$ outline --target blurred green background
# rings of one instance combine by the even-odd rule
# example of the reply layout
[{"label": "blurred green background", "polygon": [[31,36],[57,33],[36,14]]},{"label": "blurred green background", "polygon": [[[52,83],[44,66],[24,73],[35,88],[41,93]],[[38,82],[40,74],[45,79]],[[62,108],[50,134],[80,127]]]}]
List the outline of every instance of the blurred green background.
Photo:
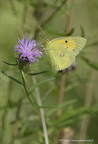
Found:
[{"label": "blurred green background", "polygon": [[[98,56],[98,0],[43,0],[0,0],[0,62],[1,60],[0,69],[1,70],[0,77],[0,134],[1,144],[40,144],[44,143],[43,134],[40,119],[38,115],[32,114],[32,108],[24,95],[22,87],[4,75],[2,72],[3,71],[7,74],[16,78],[20,80],[20,75],[17,67],[13,67],[5,64],[3,61],[10,63],[15,63],[15,56],[14,47],[17,43],[17,37],[23,38],[24,34],[28,33],[27,37],[31,38],[34,37],[40,42],[44,42],[46,38],[50,40],[54,38],[68,35],[75,36],[83,36],[87,39],[87,43],[84,49],[80,53],[77,57],[76,62],[76,70],[69,73],[70,74],[65,74],[65,80],[64,97],[63,104],[64,102],[63,110],[62,114],[58,121],[57,121],[55,108],[49,108],[45,109],[45,114],[48,131],[49,136],[50,144],[56,144],[55,137],[59,142],[59,134],[61,130],[70,127],[74,132],[74,139],[83,139],[92,140],[94,144],[98,144],[98,134],[97,132],[98,126],[98,63],[97,54]],[[42,98],[44,106],[57,106],[58,97],[60,81],[60,75],[57,71],[53,69],[48,60],[45,54],[41,59],[32,66],[35,73],[36,72],[47,70],[50,72],[40,75],[36,76],[38,82],[49,79],[48,81],[44,82],[39,86],[40,94]],[[32,86],[31,78],[28,77],[29,84]],[[83,142],[86,144],[92,142]],[[40,30],[38,26],[40,26],[42,30]],[[55,78],[52,81],[51,78]],[[57,131],[57,134],[54,132]]]}]

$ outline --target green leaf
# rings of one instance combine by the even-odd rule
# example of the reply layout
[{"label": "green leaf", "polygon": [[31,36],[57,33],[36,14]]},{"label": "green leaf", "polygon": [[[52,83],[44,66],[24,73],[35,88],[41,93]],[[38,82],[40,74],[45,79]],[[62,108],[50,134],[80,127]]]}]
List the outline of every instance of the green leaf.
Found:
[{"label": "green leaf", "polygon": [[73,27],[68,34],[65,35],[70,36],[73,34],[73,33],[75,29]]},{"label": "green leaf", "polygon": [[69,125],[77,122],[88,116],[87,114],[82,114],[81,116],[77,116],[72,118],[65,121],[63,121],[57,124],[57,127],[66,127],[64,126]]},{"label": "green leaf", "polygon": [[60,107],[61,106],[38,106],[38,108],[52,108],[50,109],[55,108],[56,108],[56,109]]},{"label": "green leaf", "polygon": [[38,132],[40,129],[39,128],[35,128],[31,129],[26,125],[23,127],[22,126],[21,133],[18,133],[17,137],[18,136],[20,138],[27,137],[25,136],[30,136],[31,134],[38,133]]},{"label": "green leaf", "polygon": [[57,109],[65,106],[70,105],[76,102],[78,100],[75,99],[67,102],[64,102],[64,103],[58,106],[53,109],[52,109],[45,115],[48,117],[54,113],[56,110],[57,112]]},{"label": "green leaf", "polygon": [[76,99],[74,100],[72,100],[64,103],[60,105],[52,106],[40,106],[37,108],[57,108],[55,109],[61,108],[65,106],[73,103],[77,101]]},{"label": "green leaf", "polygon": [[80,79],[75,81],[71,83],[70,82],[67,86],[66,84],[65,92],[67,92],[71,90],[75,87],[82,83],[84,83],[88,82],[89,79],[81,79],[83,80]]},{"label": "green leaf", "polygon": [[13,77],[8,75],[3,71],[1,71],[3,74],[12,80],[24,86],[24,84],[18,80]]},{"label": "green leaf", "polygon": [[27,75],[32,75],[30,76],[37,75],[48,72],[49,71],[40,71],[42,72],[34,73],[27,73]]},{"label": "green leaf", "polygon": [[85,32],[82,26],[80,26],[81,32],[81,36],[84,37],[85,37]]},{"label": "green leaf", "polygon": [[37,87],[43,83],[51,80],[54,80],[56,78],[50,78],[45,80],[44,80],[33,85],[34,86],[30,88],[32,89],[30,90],[29,94]]},{"label": "green leaf", "polygon": [[[64,119],[64,116],[62,120],[62,117],[59,119],[57,123],[54,124],[58,127],[63,127],[72,123],[76,123],[76,121],[80,121],[82,119],[86,117],[90,114],[91,114],[95,113],[95,109],[97,108],[89,107],[84,107],[86,108],[82,107],[80,108],[66,112],[67,113],[63,114],[65,117]],[[98,110],[97,111],[98,113]]]},{"label": "green leaf", "polygon": [[13,66],[16,66],[18,64],[11,64],[4,61],[3,61],[5,64]]},{"label": "green leaf", "polygon": [[96,62],[92,62],[86,58],[82,57],[83,60],[91,67],[97,70],[98,70],[98,63]]},{"label": "green leaf", "polygon": [[57,119],[53,122],[53,124],[58,125],[58,124],[63,122],[69,119],[69,120],[73,118],[74,117],[80,116],[82,114],[87,114],[87,111],[86,110],[90,108],[86,108],[82,107],[80,108],[68,111],[65,112],[61,118]]},{"label": "green leaf", "polygon": [[15,104],[11,104],[4,106],[0,107],[0,110],[4,110],[12,108],[18,106]]},{"label": "green leaf", "polygon": [[47,33],[54,35],[58,35],[60,37],[64,37],[65,35],[65,33],[61,33],[54,29],[52,30],[49,28],[47,28],[46,32],[47,30]]}]

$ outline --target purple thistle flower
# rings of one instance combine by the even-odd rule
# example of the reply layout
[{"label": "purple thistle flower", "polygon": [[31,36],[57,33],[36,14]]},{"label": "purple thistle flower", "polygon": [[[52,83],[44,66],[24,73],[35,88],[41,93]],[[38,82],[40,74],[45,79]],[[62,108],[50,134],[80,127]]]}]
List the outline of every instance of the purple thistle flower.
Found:
[{"label": "purple thistle flower", "polygon": [[29,40],[24,37],[22,40],[18,39],[18,43],[20,44],[15,46],[15,51],[19,52],[19,58],[18,58],[20,62],[21,63],[25,65],[26,64],[34,63],[34,62],[39,60],[37,58],[41,57],[42,53],[38,48],[39,45],[40,44],[35,41],[37,40]]}]

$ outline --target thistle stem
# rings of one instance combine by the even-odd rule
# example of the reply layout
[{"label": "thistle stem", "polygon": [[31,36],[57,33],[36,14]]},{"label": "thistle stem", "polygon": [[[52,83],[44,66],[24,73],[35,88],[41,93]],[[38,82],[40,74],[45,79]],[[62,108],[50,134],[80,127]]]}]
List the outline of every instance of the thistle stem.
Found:
[{"label": "thistle stem", "polygon": [[[45,140],[45,144],[49,144],[48,140],[48,136],[47,131],[46,124],[44,116],[44,112],[42,108],[40,108],[39,112],[40,110],[40,115],[42,123],[42,125],[44,133]],[[24,73],[21,69],[20,71],[23,82],[25,91],[28,99],[33,108],[34,108],[34,105],[29,96],[29,95],[26,85],[27,85],[29,89],[30,89],[28,85],[24,76]],[[37,87],[35,90],[37,98],[38,104],[40,106],[42,106],[40,95],[39,90]],[[38,83],[36,82],[36,78],[37,77],[33,76],[33,80],[34,84]]]},{"label": "thistle stem", "polygon": [[[60,80],[60,85],[59,92],[58,101],[58,105],[62,104],[64,96],[64,92],[65,82],[66,76],[65,78],[65,74],[62,70],[62,72]],[[60,117],[62,113],[62,108],[59,108],[57,111],[57,117]]]},{"label": "thistle stem", "polygon": [[[24,85],[24,89],[25,89],[26,95],[28,99],[34,110],[36,111],[35,104],[32,102],[31,98],[29,97],[29,92],[28,91],[26,85],[28,86],[28,88],[30,87],[28,86],[27,82],[25,81],[26,80],[24,75],[24,72],[22,70],[20,70],[21,76],[22,77],[22,80]],[[34,98],[34,95],[33,98]],[[38,110],[37,113],[38,113]],[[30,89],[29,89],[30,90]]]}]

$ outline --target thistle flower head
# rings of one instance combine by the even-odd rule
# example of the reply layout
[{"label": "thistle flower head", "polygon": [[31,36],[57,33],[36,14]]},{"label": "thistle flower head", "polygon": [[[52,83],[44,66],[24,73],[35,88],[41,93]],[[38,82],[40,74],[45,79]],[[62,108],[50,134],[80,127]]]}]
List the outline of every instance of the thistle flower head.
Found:
[{"label": "thistle flower head", "polygon": [[38,48],[39,47],[39,43],[35,42],[37,41],[32,39],[30,40],[28,40],[28,39],[24,37],[24,38],[20,40],[19,38],[18,41],[19,44],[15,46],[15,52],[16,50],[19,54],[19,56],[18,60],[23,64],[24,62],[24,66],[26,64],[35,63],[33,62],[37,61],[39,60],[37,58],[41,57],[42,53]]}]

